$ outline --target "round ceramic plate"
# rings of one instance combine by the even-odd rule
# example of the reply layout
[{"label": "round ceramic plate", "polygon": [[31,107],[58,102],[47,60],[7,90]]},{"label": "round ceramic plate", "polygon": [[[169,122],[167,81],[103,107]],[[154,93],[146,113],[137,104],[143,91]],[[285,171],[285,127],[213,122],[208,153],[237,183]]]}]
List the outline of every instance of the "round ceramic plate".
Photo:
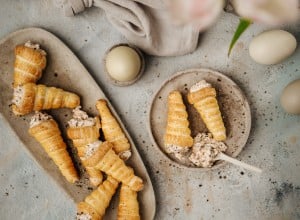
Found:
[{"label": "round ceramic plate", "polygon": [[226,162],[221,161],[217,161],[212,168],[199,168],[187,161],[183,162],[179,161],[174,155],[166,153],[163,139],[166,126],[167,116],[167,99],[170,92],[174,90],[180,91],[183,96],[184,102],[187,108],[192,136],[195,137],[200,132],[208,132],[206,127],[199,114],[193,106],[188,103],[187,98],[187,94],[190,87],[199,81],[203,79],[212,84],[212,85],[217,91],[217,98],[224,122],[226,128],[227,138],[225,142],[228,148],[225,153],[230,156],[235,157],[241,152],[247,141],[250,132],[251,124],[251,114],[248,101],[238,86],[228,77],[218,72],[207,69],[192,69],[177,73],[164,83],[157,93],[154,95],[149,113],[149,120],[150,132],[154,142],[163,154],[173,162],[174,162],[184,167],[195,168],[199,170],[208,170],[219,167]]}]

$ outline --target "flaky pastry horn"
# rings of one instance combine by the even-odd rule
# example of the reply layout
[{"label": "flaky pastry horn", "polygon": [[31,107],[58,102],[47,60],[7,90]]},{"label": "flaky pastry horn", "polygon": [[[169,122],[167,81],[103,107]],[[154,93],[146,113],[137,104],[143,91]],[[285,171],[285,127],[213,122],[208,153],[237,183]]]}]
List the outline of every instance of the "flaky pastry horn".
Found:
[{"label": "flaky pastry horn", "polygon": [[135,175],[133,169],[125,164],[123,160],[116,154],[112,148],[113,146],[111,143],[106,141],[105,143],[98,142],[98,147],[93,149],[95,149],[95,153],[85,160],[82,161],[85,166],[95,167],[100,170],[111,176],[117,180],[129,186],[132,190],[137,191],[142,190],[143,186],[143,180],[139,177]]},{"label": "flaky pastry horn", "polygon": [[44,50],[39,49],[39,45],[37,44],[33,44],[29,42],[28,42],[24,44],[26,45],[20,45],[16,46],[15,51],[14,74],[14,87],[16,87],[23,84],[31,82],[34,83],[41,77],[43,69],[46,67],[46,54]]},{"label": "flaky pastry horn", "polygon": [[141,219],[139,213],[139,205],[137,197],[137,192],[132,190],[126,185],[122,184],[120,192],[120,196],[119,201],[117,219],[120,220],[139,220]]},{"label": "flaky pastry horn", "polygon": [[189,127],[188,115],[186,110],[186,106],[184,105],[182,97],[179,91],[173,91],[169,94],[168,99],[168,109],[167,122],[166,131],[164,137],[164,142],[165,146],[173,145],[176,146],[183,147],[181,148],[187,147],[191,147],[193,143],[193,139],[191,136],[191,131]]},{"label": "flaky pastry horn", "polygon": [[37,111],[49,109],[66,108],[74,108],[80,104],[80,100],[79,96],[74,93],[68,92],[56,87],[48,87],[42,84],[38,85],[31,83],[27,83],[25,84],[14,88],[14,93],[12,103],[13,103],[12,108],[14,115],[24,115],[29,113],[33,111]]},{"label": "flaky pastry horn", "polygon": [[109,175],[107,178],[100,186],[84,199],[84,201],[77,204],[77,220],[101,220],[105,214],[105,211],[107,207],[108,207],[112,197],[115,193],[118,186],[118,181],[113,178]]},{"label": "flaky pastry horn", "polygon": [[58,167],[63,175],[69,182],[73,183],[78,180],[78,176],[73,163],[67,151],[65,142],[63,141],[60,130],[55,120],[51,116],[44,113],[37,112],[32,118],[30,123],[29,134],[37,140],[41,145],[50,157]]},{"label": "flaky pastry horn", "polygon": [[113,144],[113,148],[116,153],[124,160],[128,159],[131,155],[130,146],[129,142],[119,124],[116,119],[112,114],[110,111],[108,106],[106,100],[101,99],[96,102],[96,107],[100,115],[102,127],[102,132],[103,130],[105,140],[110,142]]},{"label": "flaky pastry horn", "polygon": [[[100,136],[99,130],[101,127],[100,121],[98,117],[93,118],[88,116],[86,112],[80,110],[80,105],[73,110],[73,118],[68,122],[69,126],[67,129],[67,135],[72,141],[78,152],[78,154],[81,159],[86,157],[86,155],[93,154],[93,147],[92,143],[98,140]],[[89,180],[93,186],[98,186],[102,182],[103,176],[100,170],[93,167],[84,166],[89,176]]]},{"label": "flaky pastry horn", "polygon": [[224,141],[226,138],[226,131],[221,114],[216,96],[216,90],[208,83],[204,80],[203,80],[192,86],[188,95],[188,100],[190,104],[193,104],[196,109],[199,113],[209,131],[212,133],[214,139],[218,141]]}]

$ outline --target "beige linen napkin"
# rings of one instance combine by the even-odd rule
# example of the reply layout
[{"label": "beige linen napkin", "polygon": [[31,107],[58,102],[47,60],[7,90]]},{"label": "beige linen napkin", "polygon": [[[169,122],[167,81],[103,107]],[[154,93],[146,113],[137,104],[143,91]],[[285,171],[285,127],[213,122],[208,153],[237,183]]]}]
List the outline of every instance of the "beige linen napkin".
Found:
[{"label": "beige linen napkin", "polygon": [[193,29],[192,25],[175,25],[170,17],[166,8],[166,1],[162,0],[55,0],[58,5],[64,9],[65,15],[72,16],[83,11],[87,8],[93,6],[98,7],[104,10],[108,19],[127,39],[131,43],[137,46],[147,53],[152,55],[165,56],[173,56],[186,54],[195,50],[198,42],[199,31]]}]

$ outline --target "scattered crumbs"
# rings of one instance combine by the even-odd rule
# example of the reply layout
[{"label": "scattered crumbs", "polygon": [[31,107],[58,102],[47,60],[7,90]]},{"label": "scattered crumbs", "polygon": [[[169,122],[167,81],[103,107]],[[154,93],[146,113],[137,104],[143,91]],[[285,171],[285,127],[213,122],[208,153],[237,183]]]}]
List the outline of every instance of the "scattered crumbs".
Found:
[{"label": "scattered crumbs", "polygon": [[219,179],[222,179],[222,176],[219,176]]},{"label": "scattered crumbs", "polygon": [[86,188],[89,190],[93,190],[93,188],[91,187]]},{"label": "scattered crumbs", "polygon": [[161,99],[163,97],[160,96],[157,98]]},{"label": "scattered crumbs", "polygon": [[277,205],[280,205],[283,199],[285,199],[292,191],[293,193],[294,188],[293,184],[285,182],[281,184],[280,187],[275,189],[275,199],[274,199]]},{"label": "scattered crumbs", "polygon": [[67,114],[63,115],[66,117],[69,115]]},{"label": "scattered crumbs", "polygon": [[239,173],[242,175],[244,175],[244,172],[242,171]]},{"label": "scattered crumbs", "polygon": [[209,202],[209,199],[205,200],[208,202]]},{"label": "scattered crumbs", "polygon": [[156,173],[159,174],[159,170],[157,170]]},{"label": "scattered crumbs", "polygon": [[55,71],[54,76],[55,77],[59,76],[58,75]]},{"label": "scattered crumbs", "polygon": [[38,196],[34,197],[37,199],[40,197]]},{"label": "scattered crumbs", "polygon": [[4,195],[9,196],[9,193],[7,192],[4,193],[6,194]]},{"label": "scattered crumbs", "polygon": [[180,210],[180,208],[175,208],[176,211]]},{"label": "scattered crumbs", "polygon": [[228,177],[224,176],[223,175],[223,179],[226,179]]},{"label": "scattered crumbs", "polygon": [[221,79],[218,78],[217,81],[221,82]]},{"label": "scattered crumbs", "polygon": [[202,187],[204,185],[200,184],[199,183],[199,187]]}]

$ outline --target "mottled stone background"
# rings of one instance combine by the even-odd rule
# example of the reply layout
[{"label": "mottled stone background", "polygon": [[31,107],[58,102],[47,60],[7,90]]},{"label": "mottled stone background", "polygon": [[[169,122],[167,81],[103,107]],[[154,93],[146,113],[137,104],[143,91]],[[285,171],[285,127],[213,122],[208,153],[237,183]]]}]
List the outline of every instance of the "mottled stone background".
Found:
[{"label": "mottled stone background", "polygon": [[[231,14],[223,14],[222,18],[211,28],[201,36],[198,48],[194,53],[179,57],[146,57],[146,72],[137,83],[129,87],[116,87],[108,83],[105,78],[101,61],[106,49],[117,43],[126,41],[107,21],[103,12],[99,9],[90,9],[74,17],[65,17],[60,9],[56,8],[50,0],[15,1],[1,1],[0,14],[0,38],[17,29],[34,26],[44,28],[55,34],[71,48],[90,72],[110,99],[126,125],[135,142],[151,176],[156,193],[157,205],[156,219],[245,219],[300,219],[300,116],[287,115],[280,106],[279,99],[282,89],[291,81],[300,77],[300,53],[299,46],[294,55],[281,64],[270,66],[257,65],[249,56],[248,47],[251,37],[268,28],[253,24],[242,37],[234,49],[231,57],[227,58],[227,48],[239,19]],[[153,95],[160,87],[162,83],[174,73],[181,70],[200,67],[211,68],[228,75],[242,88],[249,100],[252,112],[253,124],[248,143],[238,158],[246,162],[260,167],[265,171],[259,175],[228,164],[218,170],[204,173],[171,166],[168,161],[158,153],[158,149],[151,143],[147,127],[149,106]],[[36,164],[7,124],[0,116],[0,220],[23,219],[42,219],[53,220],[74,218],[75,206],[72,201],[42,169]],[[299,25],[283,28],[295,34],[299,44],[300,37]]]}]

